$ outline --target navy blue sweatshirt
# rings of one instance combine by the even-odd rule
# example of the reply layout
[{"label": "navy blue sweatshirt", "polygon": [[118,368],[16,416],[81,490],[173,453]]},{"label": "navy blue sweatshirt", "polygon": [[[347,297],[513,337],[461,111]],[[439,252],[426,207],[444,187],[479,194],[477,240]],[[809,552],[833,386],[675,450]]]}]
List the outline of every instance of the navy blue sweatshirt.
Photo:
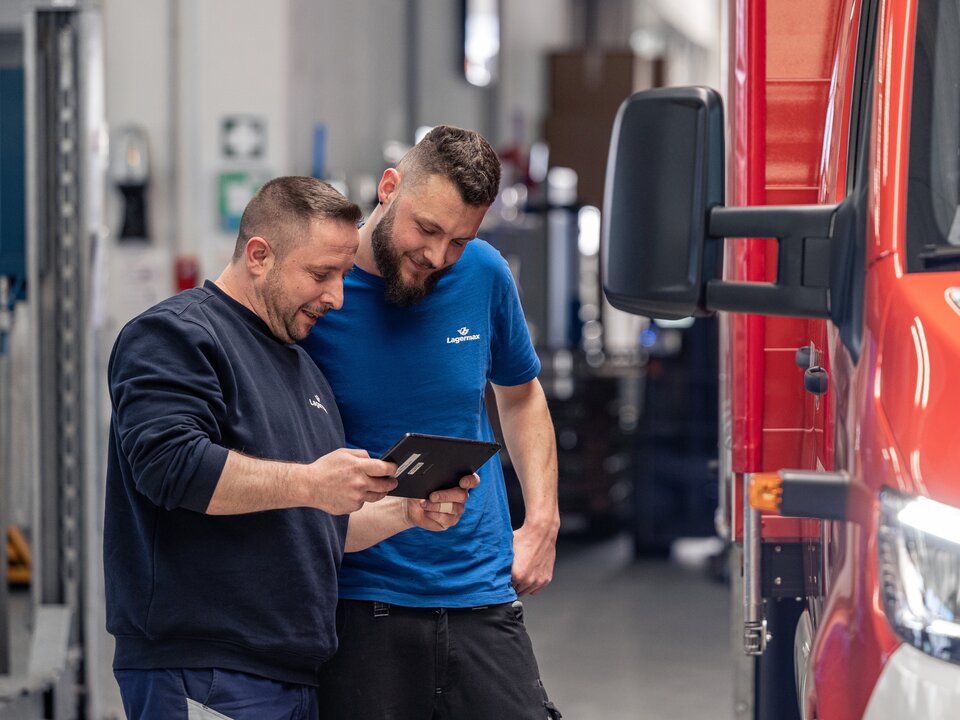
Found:
[{"label": "navy blue sweatshirt", "polygon": [[201,288],[188,290],[162,302],[128,323],[119,335],[110,358],[109,379],[112,409],[105,506],[104,552],[108,630],[116,637],[115,669],[222,667],[294,683],[315,684],[318,668],[335,650],[336,577],[342,556],[348,518],[305,507],[220,517],[204,515],[230,449],[257,458],[307,463],[344,445],[343,426],[327,381],[302,348],[277,341],[264,322],[209,281]]}]

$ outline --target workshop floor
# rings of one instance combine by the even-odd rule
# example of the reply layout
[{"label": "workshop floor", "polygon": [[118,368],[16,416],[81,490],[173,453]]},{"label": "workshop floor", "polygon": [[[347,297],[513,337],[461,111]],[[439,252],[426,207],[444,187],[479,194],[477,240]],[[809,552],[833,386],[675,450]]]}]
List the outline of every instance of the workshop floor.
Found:
[{"label": "workshop floor", "polygon": [[633,560],[629,539],[622,537],[594,544],[561,542],[554,582],[546,591],[525,601],[525,620],[535,646],[543,680],[551,698],[567,720],[673,720],[699,719],[728,720],[733,717],[733,660],[730,645],[729,587],[713,578],[699,563],[682,561],[697,554],[698,543],[689,543],[690,553],[675,545],[674,560]]},{"label": "workshop floor", "polygon": [[[525,619],[535,647],[546,689],[566,720],[730,720],[733,716],[733,660],[730,648],[729,590],[702,566],[683,557],[698,554],[675,550],[673,560],[633,560],[629,538],[620,537],[592,543],[561,539],[553,584],[539,596],[525,599]],[[13,672],[22,671],[28,638],[21,624],[30,599],[26,591],[14,591],[11,598],[14,620],[11,635]],[[114,685],[104,699],[108,716],[122,716]],[[103,668],[105,686],[111,684],[109,668]]]}]

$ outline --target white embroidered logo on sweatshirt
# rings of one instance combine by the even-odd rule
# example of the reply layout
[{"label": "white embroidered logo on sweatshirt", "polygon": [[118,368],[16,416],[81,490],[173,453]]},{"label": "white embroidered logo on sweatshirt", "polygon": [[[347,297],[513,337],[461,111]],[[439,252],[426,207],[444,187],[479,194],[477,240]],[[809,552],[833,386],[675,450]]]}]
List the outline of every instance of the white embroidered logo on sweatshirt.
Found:
[{"label": "white embroidered logo on sweatshirt", "polygon": [[329,414],[327,410],[321,402],[319,396],[315,394],[313,399],[309,399],[310,405],[322,410],[326,413]]}]

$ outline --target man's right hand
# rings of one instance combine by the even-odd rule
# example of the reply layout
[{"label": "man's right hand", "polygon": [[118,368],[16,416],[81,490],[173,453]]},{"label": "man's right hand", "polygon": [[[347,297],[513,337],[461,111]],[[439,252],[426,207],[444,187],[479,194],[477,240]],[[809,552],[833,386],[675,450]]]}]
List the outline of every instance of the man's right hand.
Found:
[{"label": "man's right hand", "polygon": [[395,464],[372,458],[363,450],[340,449],[321,457],[310,464],[272,461],[249,457],[234,451],[230,451],[206,512],[213,515],[229,515],[296,507],[313,507],[335,515],[347,514],[356,511],[366,503],[379,501],[398,484],[393,476],[397,469]]},{"label": "man's right hand", "polygon": [[310,506],[319,508],[333,515],[348,514],[361,508],[365,503],[379,501],[399,484],[394,477],[397,468],[396,464],[370,457],[365,450],[342,448],[321,457],[307,467],[308,491],[311,498]]}]

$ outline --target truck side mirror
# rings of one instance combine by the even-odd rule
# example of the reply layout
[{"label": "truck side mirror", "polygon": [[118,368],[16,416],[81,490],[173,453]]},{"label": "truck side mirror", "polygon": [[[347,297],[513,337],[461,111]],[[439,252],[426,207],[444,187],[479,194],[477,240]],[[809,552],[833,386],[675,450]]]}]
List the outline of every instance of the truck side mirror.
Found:
[{"label": "truck side mirror", "polygon": [[706,243],[710,208],[723,204],[724,166],[723,115],[719,94],[709,88],[663,88],[635,94],[622,103],[615,121],[607,168],[601,256],[604,291],[613,306],[628,312],[669,319],[708,314],[704,281],[718,275],[719,247]]},{"label": "truck side mirror", "polygon": [[[836,299],[846,297],[850,274],[844,261],[850,242],[852,206],[848,201],[837,205],[723,207],[724,159],[722,99],[709,88],[664,88],[634,94],[623,103],[615,121],[607,170],[601,266],[604,291],[613,306],[631,313],[666,319],[708,314],[717,310],[787,316],[828,318],[843,315]],[[720,279],[720,261],[723,239],[728,238],[773,238],[777,243],[777,274],[775,282],[731,282]]]}]

